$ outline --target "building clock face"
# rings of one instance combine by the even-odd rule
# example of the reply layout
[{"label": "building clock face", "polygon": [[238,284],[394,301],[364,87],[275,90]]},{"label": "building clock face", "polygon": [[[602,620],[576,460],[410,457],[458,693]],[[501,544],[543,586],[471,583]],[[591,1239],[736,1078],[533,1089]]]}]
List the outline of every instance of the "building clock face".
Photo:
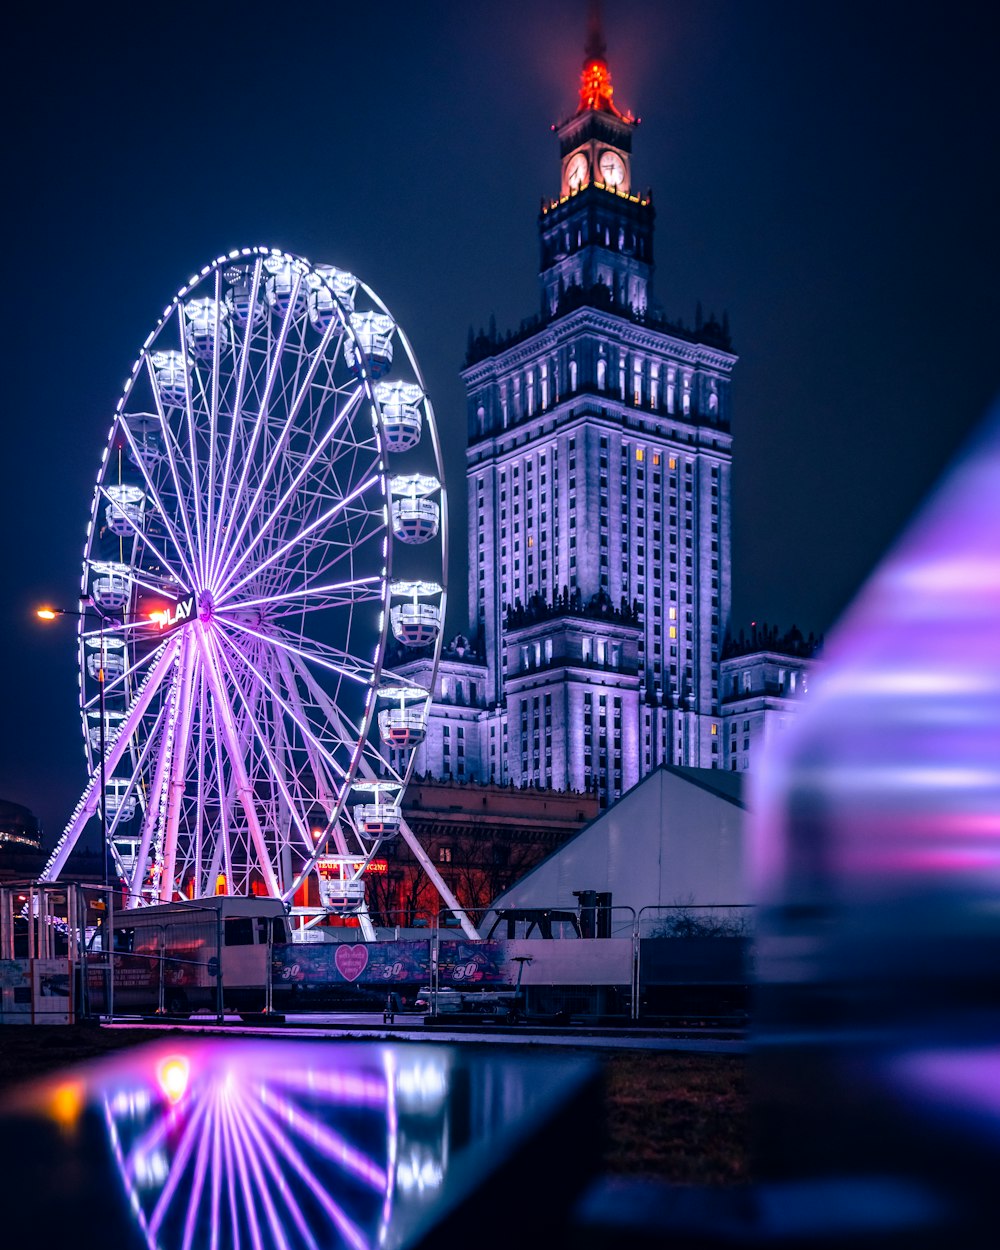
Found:
[{"label": "building clock face", "polygon": [[618,187],[624,183],[626,171],[624,161],[616,152],[608,150],[601,154],[599,161],[599,168],[605,184],[610,187]]},{"label": "building clock face", "polygon": [[568,188],[573,191],[577,190],[588,180],[589,166],[586,155],[578,151],[568,162],[566,168],[566,180]]}]

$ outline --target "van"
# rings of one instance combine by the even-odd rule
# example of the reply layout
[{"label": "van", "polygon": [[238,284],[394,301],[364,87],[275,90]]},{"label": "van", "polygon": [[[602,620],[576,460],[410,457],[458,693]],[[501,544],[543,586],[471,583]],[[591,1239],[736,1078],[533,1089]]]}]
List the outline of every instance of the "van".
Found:
[{"label": "van", "polygon": [[[216,896],[115,912],[112,919],[113,1010],[117,1013],[188,1015],[199,1010],[219,1011],[221,982],[221,1010],[242,1014],[259,1013],[269,1005],[266,993],[272,947],[292,941],[285,905],[280,899],[252,897]],[[88,980],[92,1006],[104,1010],[105,968],[91,965]],[[106,922],[102,922],[97,944],[103,949]]]}]

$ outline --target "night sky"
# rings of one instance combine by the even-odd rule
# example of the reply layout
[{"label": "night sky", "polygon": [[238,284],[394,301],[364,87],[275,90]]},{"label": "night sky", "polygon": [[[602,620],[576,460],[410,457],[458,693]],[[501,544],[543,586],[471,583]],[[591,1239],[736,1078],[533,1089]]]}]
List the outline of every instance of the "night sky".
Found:
[{"label": "night sky", "polygon": [[[0,755],[0,796],[32,807],[53,839],[84,785],[72,622],[41,627],[31,611],[43,599],[74,607],[93,483],[117,398],[142,342],[179,286],[204,263],[236,246],[267,243],[354,271],[379,293],[409,335],[427,380],[448,452],[452,543],[450,635],[465,627],[464,398],[459,376],[469,325],[511,328],[538,309],[536,218],[541,197],[559,191],[558,149],[549,126],[574,110],[588,14],[585,0],[352,4],[287,1],[283,4],[82,5],[70,10],[21,6],[5,31],[4,107],[7,228],[4,297],[2,650],[6,680]],[[657,212],[655,297],[672,319],[728,311],[738,363],[734,385],[734,629],[756,620],[826,633],[1000,389],[996,53],[987,4],[793,3],[789,0],[606,0],[602,10],[617,103],[643,118],[634,140],[633,181],[652,188]]]}]

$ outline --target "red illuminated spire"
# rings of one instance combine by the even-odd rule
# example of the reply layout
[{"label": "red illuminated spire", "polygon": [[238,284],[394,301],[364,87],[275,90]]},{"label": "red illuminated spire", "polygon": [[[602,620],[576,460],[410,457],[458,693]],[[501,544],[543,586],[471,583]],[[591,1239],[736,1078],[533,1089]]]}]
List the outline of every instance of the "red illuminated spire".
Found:
[{"label": "red illuminated spire", "polygon": [[631,123],[634,119],[631,113],[622,113],[613,102],[613,90],[610,73],[606,60],[606,44],[603,33],[598,0],[592,0],[588,24],[588,34],[582,71],[577,114],[590,110],[608,112],[622,120]]}]

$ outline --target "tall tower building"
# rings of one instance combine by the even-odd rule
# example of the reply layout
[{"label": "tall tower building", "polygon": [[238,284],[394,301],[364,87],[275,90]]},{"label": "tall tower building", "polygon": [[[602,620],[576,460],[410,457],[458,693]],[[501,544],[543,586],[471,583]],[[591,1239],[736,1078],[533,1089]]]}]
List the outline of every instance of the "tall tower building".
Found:
[{"label": "tall tower building", "polygon": [[[637,121],[616,105],[601,32],[592,26],[581,75],[577,108],[554,129],[559,143],[558,194],[543,201],[539,218],[541,313],[510,335],[473,338],[463,374],[468,408],[469,627],[465,677],[451,664],[450,686],[477,692],[475,747],[467,744],[463,758],[476,758],[480,779],[596,791],[607,805],[660,763],[708,767],[724,765],[720,717],[720,653],[730,607],[730,377],[735,361],[725,328],[712,318],[690,329],[668,322],[652,298],[654,209],[650,193],[637,191],[631,161]],[[434,745],[461,730],[468,744],[472,707],[453,707],[438,689],[422,766],[435,774],[450,771]]]}]

